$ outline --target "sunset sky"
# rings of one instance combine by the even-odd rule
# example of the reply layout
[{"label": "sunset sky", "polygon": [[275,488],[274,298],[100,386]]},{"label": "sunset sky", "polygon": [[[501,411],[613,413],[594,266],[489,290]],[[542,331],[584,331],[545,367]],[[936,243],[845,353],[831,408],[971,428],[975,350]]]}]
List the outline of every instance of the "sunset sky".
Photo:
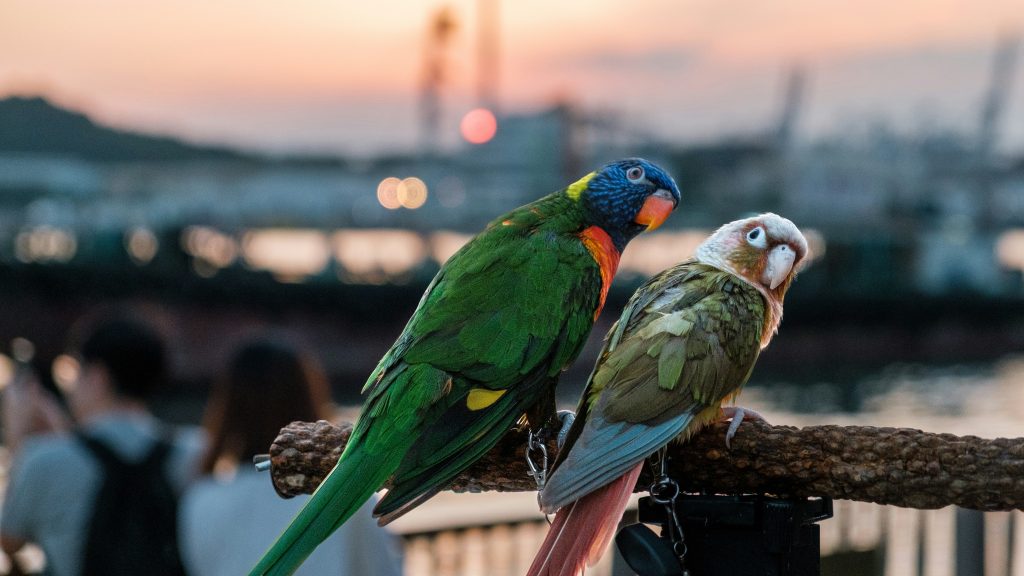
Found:
[{"label": "sunset sky", "polygon": [[[816,0],[590,0],[586,2],[506,1],[501,4],[499,100],[505,112],[530,111],[562,97],[592,110],[612,111],[639,130],[679,143],[756,131],[772,124],[779,108],[786,71],[798,62],[807,70],[808,84],[800,135],[810,137],[861,127],[877,117],[905,129],[944,126],[973,131],[990,72],[992,53],[999,33],[1024,26],[1021,0],[933,0],[836,2]],[[263,2],[178,0],[4,0],[0,7],[0,95],[43,93],[119,126],[172,133],[195,140],[279,151],[315,150],[362,154],[410,146],[415,142],[417,94],[429,17],[443,5],[451,6],[459,23],[449,50],[450,76],[445,96],[446,131],[455,134],[459,116],[474,105],[477,0],[426,2],[412,0]],[[1014,76],[1014,90],[1002,130],[1004,150],[1024,151],[1024,49]]]}]

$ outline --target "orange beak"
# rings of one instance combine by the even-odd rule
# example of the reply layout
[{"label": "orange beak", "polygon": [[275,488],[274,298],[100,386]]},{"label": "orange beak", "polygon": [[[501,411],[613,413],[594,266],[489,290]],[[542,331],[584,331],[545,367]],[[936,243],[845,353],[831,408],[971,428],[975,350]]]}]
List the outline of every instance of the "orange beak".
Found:
[{"label": "orange beak", "polygon": [[634,221],[637,224],[646,226],[646,231],[651,231],[657,229],[667,218],[676,207],[676,203],[671,194],[665,190],[659,190],[647,198],[641,208]]}]

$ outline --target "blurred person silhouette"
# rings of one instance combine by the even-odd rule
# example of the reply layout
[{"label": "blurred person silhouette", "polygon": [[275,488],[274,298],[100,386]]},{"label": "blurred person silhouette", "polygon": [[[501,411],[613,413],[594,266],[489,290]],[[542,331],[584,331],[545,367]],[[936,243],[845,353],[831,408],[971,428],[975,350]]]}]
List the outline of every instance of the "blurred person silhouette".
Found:
[{"label": "blurred person silhouette", "polygon": [[51,379],[47,380],[39,359],[35,357],[34,346],[25,338],[15,338],[11,345],[11,356],[14,361],[14,369],[9,383],[4,387],[1,413],[3,421],[3,444],[11,454],[16,454],[20,447],[21,442],[30,437],[68,430],[72,424],[71,416],[67,411],[66,399]]},{"label": "blurred person silhouette", "polygon": [[[10,356],[14,362],[10,379],[3,388],[0,410],[3,424],[3,444],[6,449],[8,458],[13,458],[18,452],[24,440],[45,434],[65,432],[72,426],[71,416],[66,410],[66,399],[60,399],[45,386],[46,378],[31,342],[23,338],[15,338],[11,344]],[[20,575],[28,572],[23,566],[23,558],[11,555],[7,558],[11,565],[9,574]]]},{"label": "blurred person silhouette", "polygon": [[[29,425],[7,429],[6,440],[19,446],[14,458],[0,521],[0,545],[10,558],[29,541],[41,546],[46,558],[46,574],[65,576],[104,574],[182,574],[176,542],[176,498],[193,474],[201,447],[199,435],[171,429],[150,414],[148,402],[165,374],[165,344],[152,328],[127,314],[104,315],[72,331],[71,352],[79,361],[78,374],[68,396],[68,405],[77,425],[63,431],[58,423],[50,433],[32,436]],[[53,400],[29,387],[29,394],[4,395],[4,413],[39,411],[53,413]],[[22,422],[39,421],[35,418],[21,418]],[[13,406],[26,401],[33,404]]]},{"label": "blurred person silhouette", "polygon": [[[181,501],[179,536],[186,568],[192,576],[216,576],[247,573],[255,561],[269,548],[281,530],[299,511],[306,498],[282,499],[276,493],[266,472],[257,472],[252,464],[254,455],[266,453],[282,427],[293,421],[313,421],[330,418],[327,379],[311,358],[283,341],[265,337],[250,341],[238,349],[213,388],[203,423],[208,436],[208,449],[201,463],[202,478],[192,484]],[[398,539],[386,530],[377,526],[371,515],[372,501],[317,549],[296,575],[400,575],[403,568]]]}]

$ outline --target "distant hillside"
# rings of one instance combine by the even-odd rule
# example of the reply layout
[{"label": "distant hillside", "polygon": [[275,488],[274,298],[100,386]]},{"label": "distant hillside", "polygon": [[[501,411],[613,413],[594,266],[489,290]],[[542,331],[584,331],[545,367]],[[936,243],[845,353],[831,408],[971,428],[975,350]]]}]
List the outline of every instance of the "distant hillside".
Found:
[{"label": "distant hillside", "polygon": [[0,152],[15,152],[66,155],[92,161],[206,160],[246,159],[250,157],[242,153],[226,148],[193,145],[174,138],[146,135],[99,126],[83,114],[55,106],[43,98],[10,97],[0,100]]}]

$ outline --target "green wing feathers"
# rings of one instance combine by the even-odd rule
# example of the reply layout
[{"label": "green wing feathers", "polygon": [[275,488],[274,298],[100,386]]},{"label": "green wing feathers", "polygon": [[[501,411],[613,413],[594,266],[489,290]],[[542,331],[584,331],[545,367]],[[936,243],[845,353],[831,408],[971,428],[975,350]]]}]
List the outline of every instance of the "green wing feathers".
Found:
[{"label": "green wing feathers", "polygon": [[[401,336],[367,381],[368,398],[353,438],[362,437],[366,428],[396,427],[419,440],[403,454],[401,465],[393,472],[392,486],[374,511],[384,524],[394,519],[449,482],[456,474],[491,448],[515,421],[553,385],[559,373],[578,355],[591,329],[601,290],[600,269],[577,237],[564,234],[560,227],[572,228],[572,222],[541,217],[554,210],[542,201],[496,219],[487,230],[453,256],[434,280]],[[410,370],[422,372],[415,378],[400,377]],[[471,401],[472,394],[484,397],[487,402]]]},{"label": "green wing feathers", "polygon": [[383,375],[400,361],[409,364],[426,363],[442,370],[474,380],[489,388],[506,388],[542,365],[554,376],[574,359],[590,331],[601,288],[600,271],[585,247],[577,239],[546,232],[543,223],[533,222],[519,226],[496,224],[453,256],[431,285],[396,344],[370,377],[367,386],[371,391]]},{"label": "green wing feathers", "polygon": [[588,389],[588,397],[592,403],[598,394],[609,393],[611,398],[604,416],[611,421],[651,422],[684,410],[699,409],[717,404],[744,384],[759,353],[757,343],[764,321],[764,298],[753,288],[732,275],[702,264],[687,263],[665,271],[639,290],[636,299],[648,304],[633,311],[631,317],[620,319],[628,326],[617,346],[605,352]]},{"label": "green wing feathers", "polygon": [[458,379],[452,382],[452,391],[421,415],[421,423],[416,430],[417,442],[406,451],[398,468],[394,471],[392,485],[374,511],[383,526],[418,504],[422,495],[431,495],[491,448],[514,424],[519,417],[530,405],[538,390],[551,384],[547,376],[524,380],[517,385],[515,393],[502,393],[493,403],[483,408],[471,409],[469,399],[472,390],[464,380]]},{"label": "green wing feathers", "polygon": [[250,575],[291,573],[313,549],[390,479],[391,487],[374,512],[386,524],[448,484],[455,475],[491,448],[523,413],[537,403],[554,384],[559,373],[578,355],[591,329],[603,285],[600,268],[577,235],[583,222],[579,207],[560,192],[502,216],[449,259],[431,283],[406,327],[371,375],[363,389],[368,398],[339,463],[293,523]]}]

